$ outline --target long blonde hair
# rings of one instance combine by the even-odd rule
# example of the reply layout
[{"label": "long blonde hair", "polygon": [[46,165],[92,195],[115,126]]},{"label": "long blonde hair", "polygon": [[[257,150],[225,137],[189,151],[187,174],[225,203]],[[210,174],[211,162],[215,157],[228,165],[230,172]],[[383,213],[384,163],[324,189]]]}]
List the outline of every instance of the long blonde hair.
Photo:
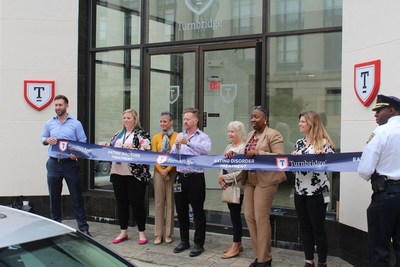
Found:
[{"label": "long blonde hair", "polygon": [[310,142],[314,147],[315,150],[321,150],[323,147],[324,143],[324,139],[326,139],[329,144],[333,147],[335,146],[334,143],[329,135],[326,130],[322,122],[321,118],[316,112],[312,111],[306,111],[299,114],[299,119],[303,116],[306,122],[310,127],[310,131],[309,134]]},{"label": "long blonde hair", "polygon": [[[134,130],[139,129],[141,129],[141,126],[139,118],[137,112],[133,109],[126,109],[123,113],[123,115],[127,113],[131,113],[133,117],[135,120]],[[126,129],[124,125],[122,128],[123,129],[120,129],[117,135],[117,138],[121,138],[126,132]]]}]

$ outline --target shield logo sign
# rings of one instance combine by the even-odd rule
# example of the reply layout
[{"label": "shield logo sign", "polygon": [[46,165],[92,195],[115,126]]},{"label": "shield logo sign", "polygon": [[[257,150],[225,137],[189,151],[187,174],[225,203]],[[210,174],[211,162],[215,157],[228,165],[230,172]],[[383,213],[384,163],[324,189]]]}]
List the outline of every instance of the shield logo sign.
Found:
[{"label": "shield logo sign", "polygon": [[66,141],[60,141],[58,145],[59,149],[61,152],[65,152],[68,148],[68,142]]},{"label": "shield logo sign", "polygon": [[170,86],[170,92],[169,90],[170,95],[169,96],[169,100],[170,104],[172,104],[176,102],[178,100],[179,96],[179,90],[180,86],[178,85],[176,86]]},{"label": "shield logo sign", "polygon": [[185,0],[185,3],[189,10],[198,15],[200,15],[207,10],[210,6],[212,4],[213,0]]},{"label": "shield logo sign", "polygon": [[225,103],[230,103],[236,98],[237,94],[237,84],[221,84],[220,87],[220,96]]},{"label": "shield logo sign", "polygon": [[288,158],[287,157],[285,158],[277,157],[276,160],[276,166],[280,169],[285,169],[289,166],[288,162]]},{"label": "shield logo sign", "polygon": [[373,61],[357,64],[354,67],[354,87],[356,95],[360,102],[365,106],[369,106],[370,104],[376,96],[379,90],[380,82],[380,60]]},{"label": "shield logo sign", "polygon": [[41,110],[47,107],[52,101],[54,97],[55,85],[55,81],[33,81],[25,80],[24,83],[24,95],[25,99],[28,103],[30,105],[37,110]]},{"label": "shield logo sign", "polygon": [[168,156],[160,155],[157,157],[156,163],[159,164],[163,164],[167,162],[168,158]]}]

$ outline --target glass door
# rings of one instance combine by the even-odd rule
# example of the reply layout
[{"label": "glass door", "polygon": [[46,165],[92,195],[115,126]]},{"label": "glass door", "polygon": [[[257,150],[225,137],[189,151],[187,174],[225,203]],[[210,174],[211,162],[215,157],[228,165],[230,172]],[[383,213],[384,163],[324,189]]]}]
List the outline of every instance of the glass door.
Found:
[{"label": "glass door", "polygon": [[[243,122],[248,131],[250,126],[249,113],[255,102],[255,96],[256,88],[255,84],[256,78],[256,47],[250,47],[248,48],[237,48],[221,50],[208,51],[204,51],[203,84],[203,129],[210,137],[212,141],[212,150],[210,154],[223,154],[225,147],[230,143],[227,134],[227,125],[232,121],[236,120]],[[209,168],[206,172],[206,183],[207,189],[220,189],[217,179],[219,170]],[[217,194],[216,198],[221,195]]]},{"label": "glass door", "polygon": [[[182,117],[183,109],[187,107],[197,107],[202,115],[199,122],[199,128],[209,135],[212,142],[212,149],[210,154],[222,154],[229,141],[227,137],[227,126],[229,122],[236,120],[243,122],[246,128],[250,128],[249,113],[255,104],[256,92],[256,63],[256,42],[248,42],[244,44],[214,45],[203,45],[186,48],[175,47],[170,50],[149,50],[149,90],[150,104],[149,111],[150,135],[160,132],[159,120],[160,112],[169,111],[175,115],[174,129],[178,132],[182,132]],[[205,205],[206,210],[227,211],[227,206],[220,201],[221,190],[217,180],[219,170],[213,169],[205,169],[207,195]],[[150,185],[149,198],[149,214],[154,215],[153,193]]]},{"label": "glass door", "polygon": [[159,124],[159,117],[161,112],[168,111],[173,113],[175,118],[174,129],[178,132],[182,131],[182,114],[184,107],[195,107],[195,52],[183,52],[181,53],[176,53],[156,55],[151,55],[150,66],[150,131],[151,135],[161,131]]}]

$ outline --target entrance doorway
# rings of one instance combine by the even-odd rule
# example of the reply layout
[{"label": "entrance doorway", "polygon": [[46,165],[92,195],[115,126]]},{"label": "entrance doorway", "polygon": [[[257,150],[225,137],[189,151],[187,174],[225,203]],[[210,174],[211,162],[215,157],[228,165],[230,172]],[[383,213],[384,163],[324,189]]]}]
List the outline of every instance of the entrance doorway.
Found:
[{"label": "entrance doorway", "polygon": [[[202,117],[199,122],[199,128],[210,136],[212,143],[212,149],[210,154],[222,154],[229,141],[227,137],[227,126],[229,122],[236,120],[243,122],[249,131],[249,113],[254,105],[257,88],[256,84],[257,76],[258,49],[255,42],[240,43],[217,45],[203,45],[192,47],[174,47],[173,51],[153,49],[149,49],[150,63],[150,133],[154,134],[160,131],[159,122],[159,114],[164,111],[171,111],[175,116],[174,129],[178,132],[182,131],[182,110],[189,106],[198,108]],[[206,169],[206,189],[220,189],[217,179],[219,170],[211,169]]]}]

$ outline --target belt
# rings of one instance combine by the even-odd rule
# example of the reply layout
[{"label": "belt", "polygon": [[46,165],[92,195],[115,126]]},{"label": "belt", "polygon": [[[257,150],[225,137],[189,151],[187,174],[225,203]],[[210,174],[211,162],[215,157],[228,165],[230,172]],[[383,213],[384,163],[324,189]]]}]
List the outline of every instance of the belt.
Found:
[{"label": "belt", "polygon": [[178,175],[181,177],[186,177],[195,176],[202,175],[205,173],[198,173],[194,172],[190,173],[183,173],[179,172]]},{"label": "belt", "polygon": [[387,180],[387,183],[390,184],[396,185],[400,185],[400,180]]},{"label": "belt", "polygon": [[60,158],[50,157],[50,159],[51,159],[58,162],[67,162],[74,161],[76,160],[72,160],[72,159],[68,157],[69,158]]}]

